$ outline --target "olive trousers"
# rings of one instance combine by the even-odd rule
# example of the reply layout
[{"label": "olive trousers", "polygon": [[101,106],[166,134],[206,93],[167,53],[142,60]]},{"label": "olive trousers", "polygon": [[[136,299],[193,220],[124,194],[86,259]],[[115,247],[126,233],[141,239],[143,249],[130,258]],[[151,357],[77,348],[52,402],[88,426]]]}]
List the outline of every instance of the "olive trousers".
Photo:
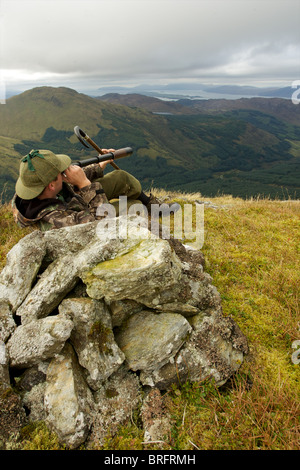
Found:
[{"label": "olive trousers", "polygon": [[129,173],[123,170],[115,170],[111,172],[96,180],[100,182],[109,202],[115,207],[117,217],[119,214],[119,196],[127,196],[127,208],[134,204],[141,204],[141,201],[137,199],[141,195],[142,189],[140,182],[133,176]]}]

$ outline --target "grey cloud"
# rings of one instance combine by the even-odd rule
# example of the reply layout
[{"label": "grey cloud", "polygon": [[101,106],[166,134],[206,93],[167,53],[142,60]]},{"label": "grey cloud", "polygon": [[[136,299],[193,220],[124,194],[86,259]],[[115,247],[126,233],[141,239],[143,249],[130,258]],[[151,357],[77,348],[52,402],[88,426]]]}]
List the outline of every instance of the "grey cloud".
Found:
[{"label": "grey cloud", "polygon": [[198,78],[211,76],[219,78],[265,76],[274,75],[294,79],[299,71],[300,38],[299,27],[300,4],[297,0],[107,0],[2,0],[2,10],[0,14],[1,27],[4,27],[4,46],[1,53],[1,69],[27,71],[27,75],[36,72],[47,73],[50,80],[51,74],[61,74],[61,79],[66,79],[70,76],[102,80],[108,79],[143,78]]}]

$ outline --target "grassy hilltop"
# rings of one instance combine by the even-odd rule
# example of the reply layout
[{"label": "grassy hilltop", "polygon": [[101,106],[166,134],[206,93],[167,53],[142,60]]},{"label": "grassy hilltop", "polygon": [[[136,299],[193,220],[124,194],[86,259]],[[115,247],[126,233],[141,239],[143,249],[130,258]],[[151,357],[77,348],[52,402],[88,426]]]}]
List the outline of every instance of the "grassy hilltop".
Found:
[{"label": "grassy hilltop", "polygon": [[[292,362],[293,342],[300,339],[299,293],[300,253],[300,235],[299,231],[300,201],[251,198],[246,200],[229,196],[209,198],[212,204],[205,205],[205,236],[202,250],[206,261],[206,271],[211,274],[214,283],[221,295],[224,315],[232,317],[249,340],[250,352],[238,373],[229,383],[218,389],[208,380],[201,383],[189,383],[178,385],[164,395],[164,403],[172,418],[171,432],[159,443],[146,444],[138,419],[135,415],[122,427],[117,435],[108,440],[104,448],[112,450],[127,449],[202,450],[300,450],[299,397],[300,365]],[[60,449],[56,436],[49,432],[41,422],[22,430],[20,443],[11,442],[11,448],[34,449]],[[3,204],[0,208],[0,227],[1,235],[0,270],[4,266],[6,253],[26,233],[15,227],[9,206]],[[182,204],[196,200],[209,201],[198,194],[189,194],[177,192],[168,195]]]}]

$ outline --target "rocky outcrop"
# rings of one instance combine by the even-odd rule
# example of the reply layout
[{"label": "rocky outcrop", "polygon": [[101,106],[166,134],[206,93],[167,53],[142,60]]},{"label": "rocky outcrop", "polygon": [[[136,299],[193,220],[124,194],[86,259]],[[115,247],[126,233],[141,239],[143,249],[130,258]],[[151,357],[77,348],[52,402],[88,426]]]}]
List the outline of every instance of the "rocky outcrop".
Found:
[{"label": "rocky outcrop", "polygon": [[218,386],[224,384],[240,366],[247,351],[247,340],[232,319],[223,317],[220,296],[204,268],[203,254],[174,240],[164,240],[151,233],[136,215],[125,219],[120,217],[106,227],[95,222],[43,233],[36,231],[25,237],[8,253],[6,266],[0,274],[0,380],[2,389],[7,390],[13,384],[29,421],[44,420],[68,448],[76,448],[85,441],[85,446],[102,445],[106,436],[115,432],[131,416],[134,409],[140,410],[145,429],[145,439],[152,439],[160,430],[168,428],[166,415],[156,411],[155,420],[150,411],[152,404],[161,402],[161,393],[172,385],[212,377]]}]

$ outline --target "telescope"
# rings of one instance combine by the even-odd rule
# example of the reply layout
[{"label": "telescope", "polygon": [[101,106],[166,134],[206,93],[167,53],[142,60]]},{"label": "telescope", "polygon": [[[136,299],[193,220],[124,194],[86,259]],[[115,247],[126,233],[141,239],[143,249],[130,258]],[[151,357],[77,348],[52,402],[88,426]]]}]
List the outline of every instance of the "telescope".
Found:
[{"label": "telescope", "polygon": [[98,163],[110,160],[113,160],[129,156],[133,153],[133,149],[130,147],[125,147],[127,148],[122,148],[115,151],[89,158],[84,160],[73,162],[72,161],[72,165],[76,165],[82,167],[82,168],[87,166],[91,164]]}]

